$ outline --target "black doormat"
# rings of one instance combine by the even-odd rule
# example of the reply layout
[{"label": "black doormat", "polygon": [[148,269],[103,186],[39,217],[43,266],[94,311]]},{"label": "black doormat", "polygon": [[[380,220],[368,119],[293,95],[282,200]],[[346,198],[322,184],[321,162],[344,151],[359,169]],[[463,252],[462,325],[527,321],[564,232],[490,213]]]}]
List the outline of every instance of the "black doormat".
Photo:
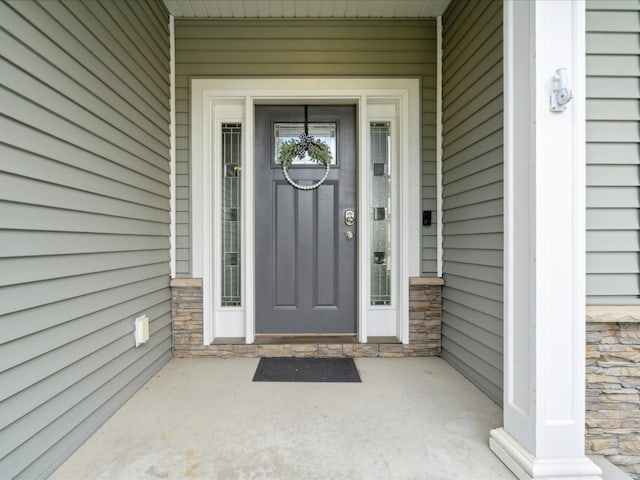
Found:
[{"label": "black doormat", "polygon": [[252,381],[279,382],[361,382],[359,374],[352,358],[318,358],[275,357],[271,358],[261,358]]}]

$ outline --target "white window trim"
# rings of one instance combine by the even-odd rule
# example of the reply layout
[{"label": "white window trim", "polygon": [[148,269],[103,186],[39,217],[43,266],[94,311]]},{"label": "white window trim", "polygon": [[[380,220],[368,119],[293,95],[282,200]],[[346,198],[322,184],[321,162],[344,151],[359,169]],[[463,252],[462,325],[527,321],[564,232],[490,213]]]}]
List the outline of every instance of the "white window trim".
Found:
[{"label": "white window trim", "polygon": [[[358,265],[358,331],[359,341],[366,342],[368,336],[396,335],[404,344],[409,342],[409,277],[420,275],[421,147],[420,84],[417,78],[341,78],[325,79],[302,78],[294,79],[192,79],[192,155],[191,159],[192,257],[192,276],[203,279],[203,337],[205,345],[211,344],[216,337],[243,337],[248,344],[255,340],[254,281],[254,214],[253,210],[254,174],[254,106],[261,103],[341,103],[358,105],[359,198],[358,215],[359,258]],[[397,210],[396,273],[395,305],[392,322],[388,318],[380,320],[375,308],[369,305],[369,258],[368,223],[369,213],[368,162],[369,122],[380,118],[369,118],[369,105],[397,104],[398,157],[396,174],[399,180],[395,202]],[[215,308],[216,302],[213,289],[217,251],[213,249],[216,203],[212,188],[217,179],[211,168],[215,148],[208,132],[214,132],[215,126],[227,121],[235,121],[243,124],[242,216],[243,220],[242,241],[242,286],[243,308],[225,309],[221,319],[221,309]],[[241,118],[234,114],[232,118],[216,115],[215,106],[221,103],[230,104],[245,112]],[[233,312],[234,316],[227,316],[226,311]]]}]

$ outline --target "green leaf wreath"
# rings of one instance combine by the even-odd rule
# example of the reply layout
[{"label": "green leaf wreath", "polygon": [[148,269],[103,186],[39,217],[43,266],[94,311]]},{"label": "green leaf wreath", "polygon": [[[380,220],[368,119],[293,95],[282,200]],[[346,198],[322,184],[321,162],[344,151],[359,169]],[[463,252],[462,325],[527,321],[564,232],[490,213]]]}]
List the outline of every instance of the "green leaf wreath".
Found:
[{"label": "green leaf wreath", "polygon": [[304,159],[307,152],[311,160],[326,167],[330,164],[333,158],[328,144],[321,140],[305,134],[301,134],[299,139],[291,139],[283,142],[279,150],[278,159],[284,169],[288,169],[295,158]]}]

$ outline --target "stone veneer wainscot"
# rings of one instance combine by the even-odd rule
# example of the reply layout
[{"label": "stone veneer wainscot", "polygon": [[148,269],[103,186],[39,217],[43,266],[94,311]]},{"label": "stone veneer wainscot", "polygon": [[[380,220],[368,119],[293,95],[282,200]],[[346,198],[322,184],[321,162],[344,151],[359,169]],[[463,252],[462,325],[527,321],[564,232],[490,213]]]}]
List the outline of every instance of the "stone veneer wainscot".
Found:
[{"label": "stone veneer wainscot", "polygon": [[409,344],[392,343],[342,344],[321,343],[305,344],[271,344],[267,345],[223,344],[203,345],[203,316],[202,279],[177,278],[171,281],[172,296],[173,340],[174,356],[181,357],[210,356],[227,358],[234,357],[296,356],[313,357],[396,357],[419,356],[439,356],[441,352],[441,291],[443,282],[442,278],[416,277],[410,279],[409,324]]},{"label": "stone veneer wainscot", "polygon": [[635,478],[640,480],[640,307],[630,306],[589,306],[587,312],[586,337],[586,444],[587,454],[605,455],[609,461],[617,465]]}]

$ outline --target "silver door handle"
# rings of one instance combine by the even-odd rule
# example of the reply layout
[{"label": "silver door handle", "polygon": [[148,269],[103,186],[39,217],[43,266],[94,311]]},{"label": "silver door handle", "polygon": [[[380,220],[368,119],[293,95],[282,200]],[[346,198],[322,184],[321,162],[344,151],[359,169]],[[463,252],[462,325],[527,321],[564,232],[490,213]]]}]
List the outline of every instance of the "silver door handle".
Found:
[{"label": "silver door handle", "polygon": [[355,214],[354,210],[350,209],[344,211],[344,222],[346,226],[353,226],[355,222]]}]

